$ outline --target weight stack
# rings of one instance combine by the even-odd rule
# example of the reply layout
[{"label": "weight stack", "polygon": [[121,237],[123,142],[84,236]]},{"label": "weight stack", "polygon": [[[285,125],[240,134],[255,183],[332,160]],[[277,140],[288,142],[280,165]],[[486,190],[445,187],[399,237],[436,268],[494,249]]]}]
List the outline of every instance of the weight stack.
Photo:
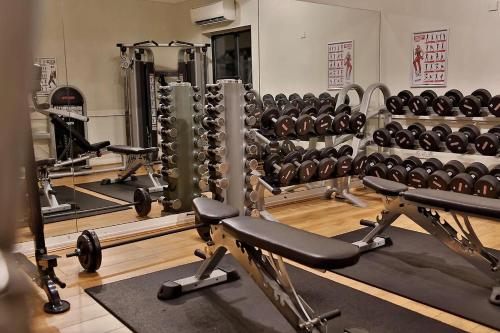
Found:
[{"label": "weight stack", "polygon": [[167,86],[159,86],[160,104],[158,109],[161,114],[159,118],[160,130],[162,141],[161,145],[162,153],[162,168],[161,172],[163,179],[168,185],[164,188],[161,200],[165,213],[177,213],[191,211],[193,198],[200,195],[200,192],[193,182],[198,180],[198,168],[204,161],[204,156],[200,156],[196,147],[201,142],[198,134],[196,120],[200,118],[203,108],[203,97],[198,93],[199,89],[186,82],[181,83],[172,83]]},{"label": "weight stack", "polygon": [[224,160],[228,166],[226,184],[226,188],[222,189],[220,184],[213,183],[210,189],[216,199],[223,201],[238,209],[242,215],[258,215],[255,205],[258,195],[254,188],[257,184],[259,178],[251,172],[257,168],[257,162],[254,158],[257,154],[257,146],[255,142],[255,133],[249,128],[255,124],[255,117],[250,114],[255,109],[256,99],[255,92],[251,91],[251,86],[242,84],[240,80],[220,80],[214,85],[207,85],[207,111],[212,109],[216,100],[217,105],[221,105],[219,117],[224,119],[225,142],[226,146]]}]

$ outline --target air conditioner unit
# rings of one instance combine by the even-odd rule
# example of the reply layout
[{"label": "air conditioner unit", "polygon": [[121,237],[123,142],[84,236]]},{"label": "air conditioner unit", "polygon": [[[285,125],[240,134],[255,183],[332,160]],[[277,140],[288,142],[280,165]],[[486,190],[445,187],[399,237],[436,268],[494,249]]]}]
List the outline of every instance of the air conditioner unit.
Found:
[{"label": "air conditioner unit", "polygon": [[234,21],[236,17],[234,0],[222,0],[202,7],[191,9],[191,18],[193,23],[197,25],[206,25],[230,21]]}]

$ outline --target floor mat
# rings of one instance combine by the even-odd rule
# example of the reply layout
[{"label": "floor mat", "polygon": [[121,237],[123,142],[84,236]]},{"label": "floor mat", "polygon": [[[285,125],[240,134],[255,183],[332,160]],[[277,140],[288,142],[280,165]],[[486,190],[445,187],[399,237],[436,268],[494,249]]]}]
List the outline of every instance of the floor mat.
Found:
[{"label": "floor mat", "polygon": [[[488,286],[489,280],[483,277],[481,273],[460,256],[451,251],[430,235],[395,227],[391,227],[383,234],[391,237],[394,245],[378,249],[364,254],[356,265],[334,271],[345,276],[411,299],[493,328],[500,329],[500,306],[493,305],[488,301],[491,290]],[[350,242],[358,241],[367,233],[369,229],[361,229],[334,237]],[[500,251],[491,250],[496,256],[500,258]]]},{"label": "floor mat", "polygon": [[[76,191],[72,188],[67,186],[57,186],[53,188],[56,192],[56,196],[60,204],[67,203],[75,203],[79,209],[75,211],[58,212],[58,213],[44,215],[44,223],[50,223],[77,218],[81,218],[104,214],[123,210],[130,209],[130,207],[117,207],[110,209],[93,212],[82,213],[80,211],[98,208],[108,207],[118,205],[114,202],[99,198],[80,191]],[[42,206],[49,206],[45,196],[40,196]]]},{"label": "floor mat", "polygon": [[[133,196],[135,189],[140,188],[148,188],[152,186],[150,179],[147,175],[140,175],[142,176],[137,176],[137,180],[124,183],[116,184],[101,185],[101,181],[87,183],[77,184],[76,186],[98,193],[117,199],[129,202],[134,202]],[[162,185],[167,185],[161,178],[159,181]],[[161,192],[157,194],[158,198],[161,194]],[[152,197],[156,196],[152,193]]]},{"label": "floor mat", "polygon": [[[184,332],[197,333],[215,332],[220,333],[238,332],[267,333],[295,332],[258,287],[231,256],[227,255],[222,263],[232,265],[240,271],[241,279],[233,282],[211,287],[187,294],[176,300],[162,301],[157,299],[157,292],[163,282],[193,275],[200,263],[194,263],[84,290],[92,297],[132,330],[139,333],[172,332],[180,333]],[[329,332],[343,332],[343,327],[363,327],[372,333],[409,332],[463,332],[460,330],[351,288],[336,283],[295,267],[288,266],[290,274],[297,290],[318,314],[338,308],[343,312],[341,316],[329,322]]]}]

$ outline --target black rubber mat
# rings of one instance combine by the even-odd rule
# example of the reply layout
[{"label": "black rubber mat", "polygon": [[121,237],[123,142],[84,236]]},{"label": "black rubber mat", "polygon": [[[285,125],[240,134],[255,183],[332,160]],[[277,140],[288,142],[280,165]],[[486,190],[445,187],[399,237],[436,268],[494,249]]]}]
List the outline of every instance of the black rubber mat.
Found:
[{"label": "black rubber mat", "polygon": [[[335,272],[345,276],[411,299],[496,329],[500,329],[500,306],[495,306],[488,301],[490,295],[489,280],[458,254],[451,251],[430,235],[395,227],[391,227],[383,234],[391,237],[393,245],[365,253],[356,265],[343,269],[335,270]],[[365,228],[335,237],[350,242],[359,241],[369,230]],[[500,251],[491,250],[496,256],[500,258]]]},{"label": "black rubber mat", "polygon": [[[98,193],[117,199],[129,202],[133,202],[133,196],[135,189],[140,188],[148,188],[152,186],[150,179],[147,175],[140,175],[142,176],[137,176],[137,180],[124,183],[116,184],[101,185],[101,181],[87,183],[77,184],[76,186]],[[162,185],[167,185],[162,179],[158,179]],[[158,198],[161,194],[161,192],[157,194]],[[152,197],[156,196],[152,193]]]},{"label": "black rubber mat", "polygon": [[[50,223],[77,218],[81,218],[104,214],[128,209],[132,209],[129,207],[117,207],[110,209],[102,210],[95,212],[80,212],[82,211],[91,209],[108,207],[118,205],[114,202],[99,198],[80,191],[76,191],[72,188],[67,186],[57,186],[53,188],[56,192],[56,197],[60,204],[65,203],[76,204],[77,210],[75,210],[44,215],[44,223]],[[48,202],[44,196],[41,196],[41,206],[47,206]],[[58,216],[63,213],[65,215]],[[50,216],[52,215],[59,215],[57,216]]]},{"label": "black rubber mat", "polygon": [[[241,279],[236,281],[193,292],[175,300],[163,301],[157,299],[157,291],[163,282],[193,275],[201,263],[194,263],[88,289],[85,291],[127,326],[135,332],[161,333],[170,332],[181,333],[185,332],[196,333],[216,332],[221,333],[237,332],[262,333],[295,332],[253,281],[241,268],[231,256],[224,257],[224,263],[233,265],[240,273]],[[297,290],[318,314],[338,308],[343,312],[341,316],[329,322],[329,332],[343,332],[343,327],[363,327],[372,333],[409,332],[463,332],[460,330],[351,288],[344,286],[289,265],[289,271]]]}]

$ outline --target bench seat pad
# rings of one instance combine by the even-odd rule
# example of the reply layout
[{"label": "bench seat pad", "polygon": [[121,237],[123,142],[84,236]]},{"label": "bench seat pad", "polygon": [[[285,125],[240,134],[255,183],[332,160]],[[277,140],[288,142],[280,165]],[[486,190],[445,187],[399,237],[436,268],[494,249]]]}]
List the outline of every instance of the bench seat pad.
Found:
[{"label": "bench seat pad", "polygon": [[368,187],[374,190],[378,193],[389,196],[398,196],[399,194],[408,190],[408,187],[405,185],[400,183],[385,179],[371,176],[367,176],[363,178],[363,184]]},{"label": "bench seat pad", "polygon": [[315,234],[283,224],[262,219],[247,217],[242,216],[223,220],[222,223],[225,231],[240,241],[249,245],[262,249],[312,268],[321,269],[332,269],[350,266],[356,263],[359,258],[359,247],[346,242]]},{"label": "bench seat pad", "polygon": [[228,205],[215,200],[210,199],[205,197],[198,197],[193,200],[193,208],[196,215],[199,218],[200,222],[208,225],[211,224],[218,224],[222,220],[228,218],[235,217],[239,215],[239,211],[236,209]]},{"label": "bench seat pad", "polygon": [[37,167],[50,167],[55,165],[56,161],[56,159],[54,158],[46,158],[48,159],[44,159],[38,160],[35,162]]},{"label": "bench seat pad", "polygon": [[418,206],[426,206],[459,212],[462,212],[477,216],[491,218],[496,220],[500,219],[500,199],[495,199],[482,197],[459,193],[436,190],[428,189],[416,189],[407,191],[402,194],[403,198],[411,203],[414,203]]},{"label": "bench seat pad", "polygon": [[112,145],[107,147],[107,150],[115,153],[127,155],[144,155],[152,153],[155,153],[159,151],[159,147],[150,147],[146,148],[138,147],[134,147],[123,145]]}]

